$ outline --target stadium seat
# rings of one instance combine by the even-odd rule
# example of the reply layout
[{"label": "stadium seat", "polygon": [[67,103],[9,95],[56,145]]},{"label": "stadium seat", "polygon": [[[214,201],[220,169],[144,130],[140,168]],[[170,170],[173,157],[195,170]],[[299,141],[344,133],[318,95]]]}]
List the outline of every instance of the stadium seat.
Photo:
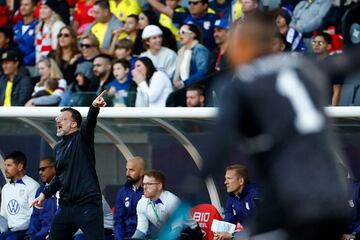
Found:
[{"label": "stadium seat", "polygon": [[346,79],[342,88],[341,93],[339,104],[339,106],[360,106],[360,79],[360,74],[357,74]]},{"label": "stadium seat", "polygon": [[213,234],[211,230],[211,226],[214,219],[218,220],[222,220],[222,218],[220,214],[216,208],[213,205],[209,204],[200,204],[193,207],[190,212],[193,219],[198,223],[202,230],[203,234],[203,240],[212,240],[213,238]]}]

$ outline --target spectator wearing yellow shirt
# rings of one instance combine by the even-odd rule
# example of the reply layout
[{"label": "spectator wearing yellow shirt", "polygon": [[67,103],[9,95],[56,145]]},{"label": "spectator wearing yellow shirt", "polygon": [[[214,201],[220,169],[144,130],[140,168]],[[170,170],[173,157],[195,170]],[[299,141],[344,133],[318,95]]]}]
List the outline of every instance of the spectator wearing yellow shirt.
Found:
[{"label": "spectator wearing yellow shirt", "polygon": [[[179,24],[173,23],[171,18],[165,14],[163,13],[161,13],[159,19],[159,23],[163,26],[169,29],[176,38],[177,41],[181,40],[180,39],[180,37],[178,33],[180,26]],[[166,0],[165,3],[166,3],[166,7],[168,7],[172,9],[176,12],[185,12],[186,10],[186,9],[180,6],[180,0]]]},{"label": "spectator wearing yellow shirt", "polygon": [[113,35],[123,24],[110,12],[110,8],[108,0],[99,0],[94,3],[93,12],[93,16],[95,20],[92,24],[87,27],[85,31],[85,35],[91,33],[96,36],[100,44],[101,51],[107,54],[112,41]]},{"label": "spectator wearing yellow shirt", "polygon": [[2,63],[3,73],[0,77],[0,106],[22,106],[30,99],[33,88],[32,82],[25,67],[21,65],[21,58],[20,54],[16,51],[12,50],[8,50],[2,54],[1,59]]},{"label": "spectator wearing yellow shirt", "polygon": [[234,21],[242,17],[242,1],[240,0],[234,0],[232,1],[231,10],[231,20]]},{"label": "spectator wearing yellow shirt", "polygon": [[126,38],[130,40],[134,43],[137,36],[138,24],[139,19],[138,15],[133,14],[131,15],[130,15],[126,18],[125,23],[119,34],[118,38],[114,38],[117,40],[123,39]]},{"label": "spectator wearing yellow shirt", "polygon": [[129,15],[138,15],[141,11],[141,7],[137,0],[109,0],[110,7],[110,11],[117,17],[119,21],[125,22],[125,21]]}]

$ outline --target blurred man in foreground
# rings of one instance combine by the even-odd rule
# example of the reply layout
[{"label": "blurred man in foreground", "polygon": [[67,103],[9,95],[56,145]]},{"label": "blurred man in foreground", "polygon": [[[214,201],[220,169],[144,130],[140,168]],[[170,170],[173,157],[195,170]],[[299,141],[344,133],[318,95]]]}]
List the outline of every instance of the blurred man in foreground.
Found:
[{"label": "blurred man in foreground", "polygon": [[211,173],[229,151],[229,147],[241,140],[241,147],[254,159],[259,179],[264,190],[262,203],[257,210],[251,232],[255,239],[339,239],[350,214],[347,205],[349,194],[345,176],[338,169],[338,164],[334,152],[337,148],[334,142],[334,137],[329,131],[323,107],[326,101],[326,78],[315,66],[299,56],[293,57],[286,54],[272,55],[272,39],[276,31],[272,21],[263,15],[252,16],[242,23],[236,22],[230,31],[229,59],[235,69],[234,78],[224,89],[215,139],[217,147],[211,152],[203,171],[205,177]]}]

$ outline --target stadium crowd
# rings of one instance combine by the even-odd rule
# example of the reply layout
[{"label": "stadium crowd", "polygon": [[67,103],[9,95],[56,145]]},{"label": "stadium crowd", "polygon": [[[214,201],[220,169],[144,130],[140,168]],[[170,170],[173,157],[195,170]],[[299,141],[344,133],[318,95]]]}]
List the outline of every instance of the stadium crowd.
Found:
[{"label": "stadium crowd", "polygon": [[[0,76],[0,106],[90,106],[92,99],[103,90],[107,90],[106,98],[109,106],[146,107],[184,106],[192,107],[214,106],[220,94],[214,94],[212,86],[231,78],[220,75],[230,69],[226,56],[228,32],[233,21],[245,21],[250,16],[262,12],[270,12],[279,30],[278,35],[274,36],[274,53],[285,51],[308,55],[319,61],[326,61],[331,54],[341,53],[343,44],[341,19],[347,10],[357,4],[357,0],[349,1],[303,0],[262,1],[258,0],[191,0],[187,1],[173,0],[164,1],[152,0],[139,2],[135,0],[40,0],[20,0],[0,4],[0,49],[2,66]],[[329,83],[329,105],[338,106],[344,79],[337,79]]]}]

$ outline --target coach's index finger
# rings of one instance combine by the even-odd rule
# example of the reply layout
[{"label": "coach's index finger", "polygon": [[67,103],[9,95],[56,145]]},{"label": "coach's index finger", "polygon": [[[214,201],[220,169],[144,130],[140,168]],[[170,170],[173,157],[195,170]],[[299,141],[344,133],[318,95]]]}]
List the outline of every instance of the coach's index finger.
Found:
[{"label": "coach's index finger", "polygon": [[103,98],[103,97],[107,90],[103,90],[105,91],[102,91],[98,97],[99,98]]}]

